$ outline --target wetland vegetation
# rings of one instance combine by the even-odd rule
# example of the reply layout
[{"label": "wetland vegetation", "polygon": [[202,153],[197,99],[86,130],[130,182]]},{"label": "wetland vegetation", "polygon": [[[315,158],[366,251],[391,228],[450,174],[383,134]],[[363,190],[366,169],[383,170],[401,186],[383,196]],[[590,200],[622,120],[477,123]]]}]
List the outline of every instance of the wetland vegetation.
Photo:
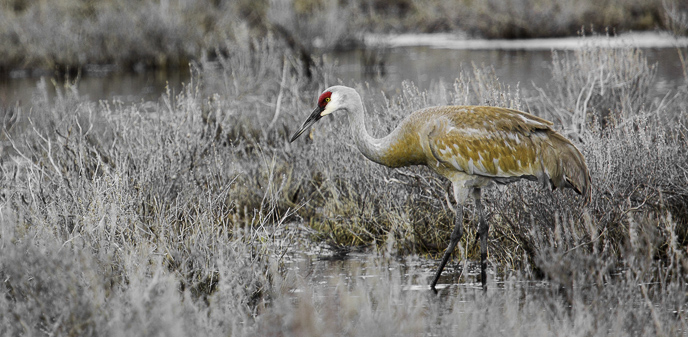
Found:
[{"label": "wetland vegetation", "polygon": [[[47,94],[52,82],[41,80],[30,103],[0,107],[2,125],[0,163],[0,332],[4,335],[263,335],[268,336],[385,335],[612,335],[672,336],[685,334],[688,328],[688,137],[688,81],[661,96],[651,95],[656,70],[639,49],[587,47],[554,54],[548,69],[552,77],[544,88],[506,87],[489,67],[465,66],[451,83],[437,82],[425,91],[408,82],[398,88],[353,83],[363,98],[372,135],[386,134],[410,111],[431,105],[450,104],[497,105],[525,110],[554,121],[560,131],[576,142],[588,161],[594,187],[589,205],[571,192],[541,190],[535,183],[525,182],[483,192],[491,233],[489,241],[491,283],[486,293],[471,287],[450,287],[436,295],[427,288],[431,275],[426,272],[447,244],[453,220],[446,183],[425,168],[388,169],[365,160],[351,144],[345,118],[336,116],[324,120],[297,144],[287,140],[313,106],[320,90],[336,82],[329,64],[315,63],[306,70],[303,55],[278,35],[252,36],[248,27],[244,39],[218,38],[216,53],[193,59],[191,80],[180,93],[164,94],[158,102],[129,103],[83,99],[74,85],[58,85],[55,98]],[[368,252],[370,269],[362,268],[324,280],[294,255],[322,245],[342,255],[355,250]],[[477,260],[476,228],[468,225],[451,266]],[[468,273],[447,273],[444,283],[472,284],[476,279]],[[46,2],[14,1],[18,14]],[[473,219],[472,207],[467,207],[464,219]],[[685,58],[686,49],[676,49]]]}]

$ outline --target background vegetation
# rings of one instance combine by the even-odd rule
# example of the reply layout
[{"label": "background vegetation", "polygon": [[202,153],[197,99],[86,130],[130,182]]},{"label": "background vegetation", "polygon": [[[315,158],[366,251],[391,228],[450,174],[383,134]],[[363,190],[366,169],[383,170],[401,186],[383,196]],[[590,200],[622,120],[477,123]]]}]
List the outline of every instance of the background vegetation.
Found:
[{"label": "background vegetation", "polygon": [[139,70],[150,67],[186,67],[189,61],[220,52],[217,48],[228,40],[240,43],[269,35],[286,41],[294,52],[309,54],[337,48],[348,48],[359,43],[365,33],[441,32],[466,32],[473,36],[491,38],[523,38],[574,35],[582,28],[615,32],[634,30],[669,30],[682,35],[688,31],[687,4],[679,0],[577,0],[573,1],[555,0],[426,1],[408,0],[209,0],[195,1],[173,0],[148,1],[114,0],[101,1],[41,0],[1,0],[0,5],[0,71],[41,68],[45,70],[72,73],[97,68],[92,65],[112,65],[127,70]]}]

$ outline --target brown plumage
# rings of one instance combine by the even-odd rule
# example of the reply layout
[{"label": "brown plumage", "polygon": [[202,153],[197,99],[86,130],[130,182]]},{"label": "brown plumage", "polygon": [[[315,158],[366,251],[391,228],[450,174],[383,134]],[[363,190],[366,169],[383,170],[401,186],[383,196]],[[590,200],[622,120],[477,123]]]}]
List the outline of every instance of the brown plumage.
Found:
[{"label": "brown plumage", "polygon": [[571,142],[551,128],[551,122],[524,112],[504,108],[484,106],[451,106],[433,107],[415,111],[408,116],[386,137],[379,139],[372,138],[365,129],[362,101],[354,89],[342,86],[335,86],[325,90],[321,95],[316,108],[292,138],[292,142],[322,117],[335,111],[344,111],[348,114],[354,141],[364,156],[373,161],[391,167],[399,167],[413,165],[425,165],[451,181],[457,203],[455,226],[451,236],[451,240],[431,285],[434,290],[442,270],[463,233],[463,205],[469,194],[474,197],[479,219],[479,233],[481,244],[481,283],[485,288],[488,226],[483,217],[479,189],[496,184],[505,184],[525,179],[538,181],[553,188],[572,188],[589,201],[591,184],[589,172],[582,154]]}]

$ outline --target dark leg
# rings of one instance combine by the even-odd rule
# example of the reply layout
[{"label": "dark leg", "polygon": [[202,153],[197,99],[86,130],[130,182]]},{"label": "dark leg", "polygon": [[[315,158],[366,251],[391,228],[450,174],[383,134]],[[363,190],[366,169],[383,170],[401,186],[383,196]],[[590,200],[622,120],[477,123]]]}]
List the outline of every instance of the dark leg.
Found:
[{"label": "dark leg", "polygon": [[431,289],[436,291],[435,287],[440,277],[442,271],[449,259],[458,242],[459,242],[463,234],[463,206],[460,202],[456,207],[455,224],[454,229],[451,235],[450,239],[450,243],[445,252],[442,259],[441,263],[438,268],[434,279],[431,284]]},{"label": "dark leg", "polygon": [[478,234],[480,238],[480,247],[481,269],[480,279],[483,289],[486,290],[486,276],[487,242],[489,227],[487,223],[484,218],[482,205],[481,200],[481,196],[480,189],[476,189],[473,191],[473,195],[475,202],[476,209],[478,213],[479,221],[479,230]]}]

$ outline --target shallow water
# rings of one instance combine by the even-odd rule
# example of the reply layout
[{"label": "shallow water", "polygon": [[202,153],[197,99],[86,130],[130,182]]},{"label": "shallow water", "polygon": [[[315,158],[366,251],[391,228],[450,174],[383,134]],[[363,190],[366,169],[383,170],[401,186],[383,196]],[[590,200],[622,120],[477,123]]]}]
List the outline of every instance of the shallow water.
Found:
[{"label": "shallow water", "polygon": [[[393,283],[401,286],[402,291],[425,293],[429,296],[454,296],[460,293],[483,292],[479,279],[480,264],[476,261],[468,261],[455,258],[446,265],[436,287],[438,292],[433,292],[429,286],[439,264],[439,260],[419,257],[410,257],[402,258],[385,256],[375,252],[356,252],[339,255],[333,255],[324,248],[317,252],[306,249],[301,251],[292,251],[282,256],[280,262],[288,270],[307,282],[306,286],[292,290],[296,293],[317,289],[321,296],[327,296],[341,286],[351,288],[365,284],[373,286],[379,283],[387,283],[393,279]],[[507,281],[489,265],[487,272],[488,278],[488,290],[497,291],[504,288]],[[539,282],[534,281],[527,284],[519,280],[521,287],[537,287]]]},{"label": "shallow water", "polygon": [[[501,82],[513,88],[532,90],[534,86],[542,87],[547,83],[552,57],[551,49],[453,49],[403,44],[398,47],[391,47],[371,52],[381,56],[384,61],[383,71],[385,75],[380,78],[366,73],[363,59],[370,51],[355,50],[324,55],[325,62],[335,64],[333,79],[339,79],[345,84],[366,82],[375,87],[381,80],[387,87],[400,87],[402,81],[411,80],[422,90],[441,80],[450,85],[463,69],[469,69],[473,64],[479,67],[492,66]],[[89,100],[118,100],[124,102],[157,101],[168,89],[173,93],[180,91],[184,83],[188,83],[190,79],[189,70],[161,71],[150,71],[131,73],[108,71],[107,67],[93,68],[86,67],[76,86],[80,95]],[[64,91],[64,81],[53,82],[49,74],[16,71],[0,78],[0,106],[25,105],[32,100],[38,81],[44,78],[52,96],[58,90]],[[657,64],[657,75],[652,95],[660,97],[686,84],[678,51],[674,48],[644,48],[644,52],[650,64]]]},{"label": "shallow water", "polygon": [[[462,50],[440,49],[424,46],[392,48],[387,51],[384,81],[397,86],[404,80],[411,80],[422,90],[441,80],[450,85],[459,75],[462,68],[470,70],[473,64],[480,68],[492,66],[496,75],[502,83],[513,88],[532,89],[545,86],[551,75],[550,70],[553,53],[549,50]],[[665,94],[686,83],[680,58],[677,50],[672,48],[657,49],[643,49],[650,65],[656,64],[657,72],[653,96]],[[365,52],[357,50],[331,56],[339,64],[336,68],[343,83],[366,81],[374,85],[376,81],[373,76],[365,73],[361,60]]]},{"label": "shallow water", "polygon": [[440,262],[432,259],[415,257],[399,258],[385,256],[375,252],[349,253],[341,258],[334,258],[298,253],[286,258],[282,264],[287,270],[288,280],[281,285],[281,298],[289,301],[299,308],[299,303],[310,303],[323,312],[315,315],[326,316],[329,311],[336,317],[346,316],[352,312],[369,315],[374,318],[357,318],[364,321],[370,319],[377,320],[388,316],[403,317],[415,322],[422,333],[408,334],[436,336],[453,335],[452,331],[476,324],[494,307],[499,313],[500,308],[509,307],[515,310],[527,299],[540,299],[544,303],[559,303],[563,298],[556,284],[517,276],[504,279],[489,266],[487,289],[483,290],[478,280],[479,263],[467,261],[467,272],[462,273],[464,261],[457,258],[447,264],[435,291],[428,287]]},{"label": "shallow water", "polygon": [[110,71],[97,69],[90,71],[86,70],[77,81],[70,79],[55,80],[50,74],[19,71],[11,72],[6,76],[0,76],[0,106],[11,106],[16,104],[27,105],[31,102],[41,79],[45,80],[49,93],[52,97],[58,92],[66,92],[65,83],[73,83],[82,98],[93,101],[108,100],[117,100],[126,103],[148,101],[157,101],[168,89],[173,93],[179,93],[184,83],[188,83],[190,78],[190,72],[186,70],[127,72]]}]

